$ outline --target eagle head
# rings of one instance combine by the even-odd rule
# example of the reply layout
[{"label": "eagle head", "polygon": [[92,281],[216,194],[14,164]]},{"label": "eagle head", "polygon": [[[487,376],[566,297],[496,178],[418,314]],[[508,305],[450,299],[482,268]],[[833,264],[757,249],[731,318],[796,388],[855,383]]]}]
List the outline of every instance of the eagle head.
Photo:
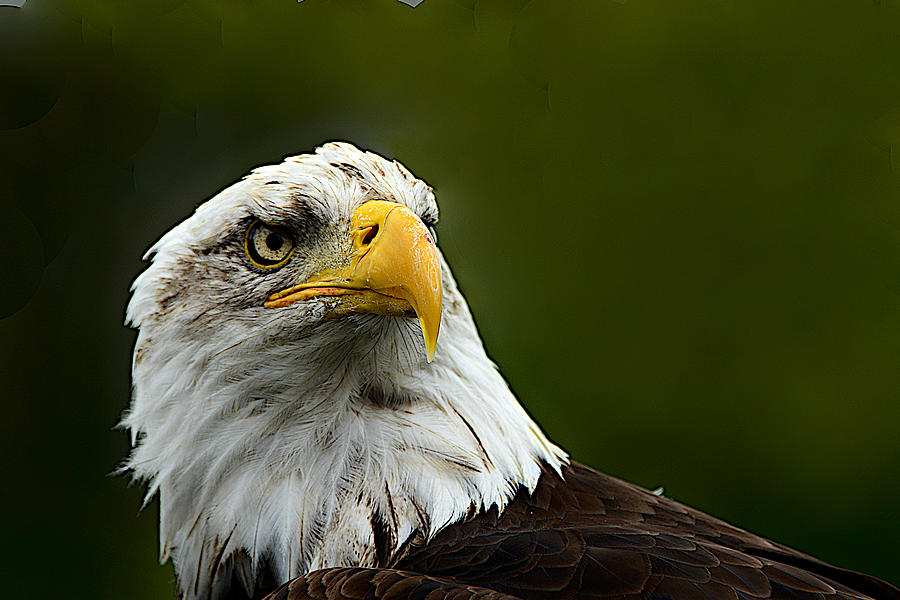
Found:
[{"label": "eagle head", "polygon": [[162,237],[147,254],[152,264],[135,280],[126,320],[139,331],[133,359],[133,401],[123,420],[135,446],[124,468],[147,485],[147,501],[159,494],[161,560],[173,560],[180,593],[184,598],[213,598],[240,590],[251,598],[266,586],[323,566],[385,565],[408,541],[427,538],[472,511],[503,505],[518,486],[534,487],[545,464],[558,469],[565,458],[524,412],[484,351],[470,313],[435,242],[438,209],[432,189],[399,163],[344,143],[328,143],[315,152],[259,168],[203,204],[193,214]]}]

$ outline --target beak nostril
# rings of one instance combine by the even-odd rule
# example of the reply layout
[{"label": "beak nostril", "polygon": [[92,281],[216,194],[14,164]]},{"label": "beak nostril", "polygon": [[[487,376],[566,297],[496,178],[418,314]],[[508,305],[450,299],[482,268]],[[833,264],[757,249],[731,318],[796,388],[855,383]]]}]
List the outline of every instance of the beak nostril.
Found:
[{"label": "beak nostril", "polygon": [[363,236],[362,241],[362,245],[365,246],[369,245],[375,238],[377,236],[379,229],[378,225],[373,225],[366,230]]}]

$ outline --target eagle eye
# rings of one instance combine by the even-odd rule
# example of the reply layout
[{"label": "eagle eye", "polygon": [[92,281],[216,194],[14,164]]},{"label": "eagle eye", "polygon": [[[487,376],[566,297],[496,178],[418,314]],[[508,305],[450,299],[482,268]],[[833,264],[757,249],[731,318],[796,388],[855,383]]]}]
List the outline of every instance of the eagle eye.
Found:
[{"label": "eagle eye", "polygon": [[293,237],[289,231],[282,227],[269,225],[257,220],[248,228],[245,240],[245,252],[252,263],[259,268],[270,269],[283,265],[291,256],[295,248],[295,243]]}]

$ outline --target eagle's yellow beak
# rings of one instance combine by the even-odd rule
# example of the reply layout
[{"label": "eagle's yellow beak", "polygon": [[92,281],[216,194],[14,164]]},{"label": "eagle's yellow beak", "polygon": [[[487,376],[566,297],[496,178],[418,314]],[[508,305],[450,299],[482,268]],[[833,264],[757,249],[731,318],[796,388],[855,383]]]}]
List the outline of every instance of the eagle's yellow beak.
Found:
[{"label": "eagle's yellow beak", "polygon": [[364,203],[352,216],[352,254],[348,266],[337,269],[327,269],[314,275],[306,282],[273,294],[264,305],[270,308],[283,307],[309,298],[323,296],[343,296],[342,301],[330,316],[364,312],[396,316],[417,316],[422,328],[428,362],[433,361],[441,319],[442,301],[442,284],[440,256],[432,238],[422,221],[408,208],[392,202],[374,200]]}]

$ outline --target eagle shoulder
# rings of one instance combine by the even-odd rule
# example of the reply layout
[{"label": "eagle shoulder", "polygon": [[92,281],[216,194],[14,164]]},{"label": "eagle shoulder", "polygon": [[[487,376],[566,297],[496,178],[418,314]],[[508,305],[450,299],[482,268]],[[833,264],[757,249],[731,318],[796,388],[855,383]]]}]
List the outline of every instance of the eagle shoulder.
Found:
[{"label": "eagle shoulder", "polygon": [[572,598],[663,598],[675,600],[735,600],[747,598],[787,598],[808,600],[855,599],[900,600],[900,591],[889,584],[867,575],[841,569],[736,527],[694,509],[574,462],[559,474],[547,468],[532,495],[522,489],[500,515],[494,508],[443,530],[428,543],[409,550],[393,567],[484,587],[529,600],[560,600]]}]

